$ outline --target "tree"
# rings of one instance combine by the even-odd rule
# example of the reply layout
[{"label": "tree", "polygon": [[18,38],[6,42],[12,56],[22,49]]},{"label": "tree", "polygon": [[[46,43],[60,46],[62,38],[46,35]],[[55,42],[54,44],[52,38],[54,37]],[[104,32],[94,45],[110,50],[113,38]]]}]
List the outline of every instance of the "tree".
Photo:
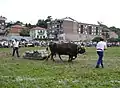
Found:
[{"label": "tree", "polygon": [[8,22],[7,24],[6,22],[6,28],[10,27],[14,24],[12,22]]},{"label": "tree", "polygon": [[52,20],[52,16],[48,16],[46,20],[44,21],[48,22],[51,22]]},{"label": "tree", "polygon": [[28,24],[26,22],[25,27],[28,27]]},{"label": "tree", "polygon": [[42,19],[38,20],[38,21],[36,25],[43,28],[47,28],[47,22],[46,24],[45,20],[40,20]]},{"label": "tree", "polygon": [[22,31],[21,29],[20,36],[30,36],[29,32],[30,34],[30,30],[28,29],[23,29]]},{"label": "tree", "polygon": [[92,39],[93,42],[99,42],[101,37],[94,37],[96,38]]},{"label": "tree", "polygon": [[47,28],[47,23],[52,21],[52,16],[48,16],[45,20],[43,19],[39,19],[36,25],[43,28]]},{"label": "tree", "polygon": [[23,23],[24,22],[17,21],[13,24],[16,25],[22,25]]},{"label": "tree", "polygon": [[110,38],[106,41],[111,42],[116,42],[118,41],[114,38]]},{"label": "tree", "polygon": [[119,38],[120,36],[120,28],[117,28],[114,26],[110,27],[109,29],[117,34],[118,34]]},{"label": "tree", "polygon": [[35,25],[33,25],[29,24],[31,23],[27,24],[26,22],[25,27],[26,27],[30,29]]}]

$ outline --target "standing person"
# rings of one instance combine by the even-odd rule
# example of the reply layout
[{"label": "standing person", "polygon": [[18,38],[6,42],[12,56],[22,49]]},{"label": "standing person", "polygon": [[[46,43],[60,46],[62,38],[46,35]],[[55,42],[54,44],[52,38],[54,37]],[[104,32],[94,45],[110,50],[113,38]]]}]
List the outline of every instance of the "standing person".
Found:
[{"label": "standing person", "polygon": [[97,51],[96,49],[98,55],[98,59],[97,63],[96,68],[99,68],[100,63],[102,67],[103,69],[104,67],[103,62],[102,58],[103,59],[104,54],[104,50],[108,49],[107,48],[107,46],[106,41],[105,43],[103,38],[100,38],[100,42],[98,42],[96,47]]},{"label": "standing person", "polygon": [[17,57],[21,57],[19,55],[18,48],[19,50],[19,42],[16,38],[13,42],[13,54],[12,55],[13,57],[16,51]]}]

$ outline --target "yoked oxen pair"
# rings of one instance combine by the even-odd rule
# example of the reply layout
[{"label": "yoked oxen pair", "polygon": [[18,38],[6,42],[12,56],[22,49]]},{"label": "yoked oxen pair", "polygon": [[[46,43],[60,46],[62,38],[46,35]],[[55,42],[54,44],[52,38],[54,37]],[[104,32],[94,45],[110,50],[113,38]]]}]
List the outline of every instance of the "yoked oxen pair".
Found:
[{"label": "yoked oxen pair", "polygon": [[57,56],[55,55],[58,54],[59,58],[63,61],[61,57],[61,55],[69,55],[69,61],[68,59],[69,62],[75,59],[76,57],[77,59],[77,54],[81,54],[85,53],[85,48],[77,45],[73,43],[59,43],[61,44],[58,43],[50,42],[49,47],[51,53],[47,59],[48,61],[48,59],[51,55],[51,60],[53,60],[54,62],[54,60],[53,56]]}]

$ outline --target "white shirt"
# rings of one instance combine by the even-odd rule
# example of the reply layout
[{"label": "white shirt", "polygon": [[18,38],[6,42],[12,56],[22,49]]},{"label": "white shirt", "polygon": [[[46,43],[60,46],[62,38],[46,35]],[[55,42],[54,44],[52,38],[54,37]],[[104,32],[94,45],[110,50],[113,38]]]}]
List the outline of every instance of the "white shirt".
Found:
[{"label": "white shirt", "polygon": [[7,46],[9,45],[8,42],[3,43]]},{"label": "white shirt", "polygon": [[19,47],[19,41],[14,41],[13,43],[13,47]]},{"label": "white shirt", "polygon": [[96,47],[97,51],[104,51],[104,49],[107,49],[107,45],[106,42],[102,41],[98,42]]}]

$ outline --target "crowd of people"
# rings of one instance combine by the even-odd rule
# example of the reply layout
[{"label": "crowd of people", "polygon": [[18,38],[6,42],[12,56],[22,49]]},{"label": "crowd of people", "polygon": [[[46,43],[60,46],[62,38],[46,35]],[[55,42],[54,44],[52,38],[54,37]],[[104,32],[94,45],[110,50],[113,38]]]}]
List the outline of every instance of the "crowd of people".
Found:
[{"label": "crowd of people", "polygon": [[[39,46],[43,46],[43,47],[48,45],[50,41],[39,41],[33,40],[31,41],[19,40],[19,44],[20,42],[19,47],[32,47]],[[14,45],[12,43],[13,41],[12,40],[8,41],[9,40],[4,40],[0,41],[0,48],[10,48]],[[71,43],[76,43],[74,44],[81,45],[82,44],[86,47],[96,47],[97,43],[98,42],[76,42],[78,41],[74,42],[71,41]],[[116,46],[120,46],[120,43],[118,42],[107,42],[107,46],[110,47]],[[54,41],[58,43],[60,42],[58,41]]]},{"label": "crowd of people", "polygon": [[[48,42],[42,41],[23,41],[19,40],[19,47],[30,47],[41,46],[45,46],[49,43]],[[13,44],[14,39],[9,41],[5,40],[0,41],[0,48],[10,48],[14,45]]]}]

